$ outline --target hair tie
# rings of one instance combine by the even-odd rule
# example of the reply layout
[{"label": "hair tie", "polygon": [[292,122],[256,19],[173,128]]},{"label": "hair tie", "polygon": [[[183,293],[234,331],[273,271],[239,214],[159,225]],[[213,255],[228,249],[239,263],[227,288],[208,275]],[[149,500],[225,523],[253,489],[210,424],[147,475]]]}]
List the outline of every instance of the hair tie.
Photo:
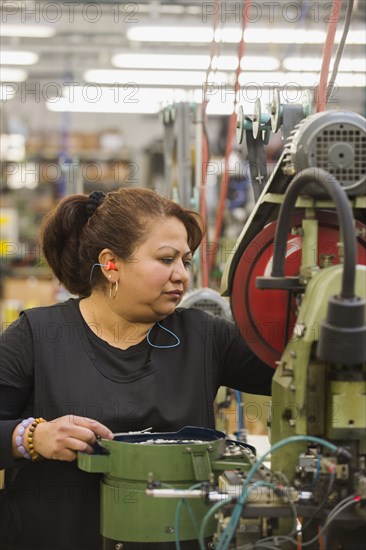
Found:
[{"label": "hair tie", "polygon": [[102,191],[93,191],[88,197],[87,203],[86,206],[86,210],[88,218],[89,218],[94,214],[96,210],[104,200],[106,196]]}]

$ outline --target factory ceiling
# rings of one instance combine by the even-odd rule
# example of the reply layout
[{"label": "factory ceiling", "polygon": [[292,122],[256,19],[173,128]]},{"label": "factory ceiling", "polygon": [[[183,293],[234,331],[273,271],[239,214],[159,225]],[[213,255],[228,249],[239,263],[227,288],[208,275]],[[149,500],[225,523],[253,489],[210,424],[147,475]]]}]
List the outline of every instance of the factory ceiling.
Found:
[{"label": "factory ceiling", "polygon": [[[318,78],[328,22],[334,17],[332,2],[321,0],[314,2],[301,0],[253,1],[248,11],[248,2],[227,0],[177,1],[156,0],[133,2],[122,2],[101,0],[97,2],[81,0],[76,2],[39,0],[17,1],[4,0],[0,5],[2,36],[2,99],[9,100],[18,82],[26,82],[25,87],[48,84],[42,99],[50,100],[57,87],[72,82],[75,86],[95,82],[105,86],[135,84],[140,88],[164,87],[185,90],[201,88],[207,75],[213,44],[217,60],[216,67],[211,64],[210,80],[228,85],[233,83],[243,15],[245,19],[245,58],[241,85],[255,80],[262,86],[264,81],[275,82],[278,74],[282,85],[287,82],[298,82],[300,86],[307,86]],[[362,0],[355,0],[351,25],[347,40],[339,75],[339,86],[347,88],[363,86],[366,3]],[[341,34],[348,2],[342,2],[334,53]],[[157,56],[179,56],[169,61]],[[108,69],[115,72],[104,73]],[[264,72],[260,78],[259,71]]]}]

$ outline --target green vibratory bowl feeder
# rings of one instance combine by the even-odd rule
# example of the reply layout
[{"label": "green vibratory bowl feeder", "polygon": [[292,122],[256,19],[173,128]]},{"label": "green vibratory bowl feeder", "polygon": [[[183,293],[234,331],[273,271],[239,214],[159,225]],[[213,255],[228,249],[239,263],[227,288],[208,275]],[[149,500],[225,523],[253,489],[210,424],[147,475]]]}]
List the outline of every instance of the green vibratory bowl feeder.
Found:
[{"label": "green vibratory bowl feeder", "polygon": [[[164,543],[175,543],[177,535],[175,527],[178,498],[155,498],[146,494],[149,483],[165,488],[188,489],[202,482],[214,479],[213,473],[237,467],[246,469],[250,467],[249,459],[246,464],[241,460],[227,460],[224,456],[226,445],[225,434],[215,430],[197,427],[186,427],[177,432],[162,433],[140,432],[136,433],[116,434],[113,440],[101,439],[94,454],[78,453],[78,467],[87,472],[104,474],[101,481],[101,525],[100,530],[103,540],[103,550],[119,548],[126,550],[138,547],[134,543],[160,543],[158,548],[165,548]],[[198,527],[210,508],[203,497],[189,500],[192,513],[183,505],[179,515],[179,541],[183,542],[182,548],[193,548],[188,541],[197,541],[197,531],[191,516],[192,514]],[[207,526],[205,536],[212,536],[217,527],[217,521],[213,517]],[[249,453],[254,449],[247,445]]]}]

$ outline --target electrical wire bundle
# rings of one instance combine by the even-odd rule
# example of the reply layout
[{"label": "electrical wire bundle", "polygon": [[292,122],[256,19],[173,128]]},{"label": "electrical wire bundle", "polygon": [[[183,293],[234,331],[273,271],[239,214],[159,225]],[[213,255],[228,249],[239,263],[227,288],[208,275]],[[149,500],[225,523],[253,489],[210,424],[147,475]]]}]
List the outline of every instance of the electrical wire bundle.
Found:
[{"label": "electrical wire bundle", "polygon": [[[337,456],[343,455],[348,460],[352,457],[346,449],[337,446],[323,439],[313,436],[300,435],[289,437],[275,444],[253,464],[247,475],[239,498],[229,496],[213,505],[203,519],[199,527],[187,499],[180,499],[177,506],[175,521],[176,549],[180,550],[179,535],[179,528],[180,514],[183,506],[187,507],[201,550],[206,550],[205,539],[205,534],[209,521],[220,509],[229,504],[234,506],[230,519],[214,549],[217,550],[228,550],[230,543],[234,537],[241,515],[243,508],[246,504],[251,493],[261,487],[269,487],[291,507],[294,523],[291,532],[286,535],[277,535],[265,537],[254,543],[249,543],[239,547],[238,550],[251,550],[263,548],[279,550],[281,543],[291,543],[296,546],[298,542],[298,538],[325,505],[334,485],[336,469],[335,465],[330,464],[329,469],[330,476],[327,490],[320,503],[309,518],[304,526],[299,530],[298,525],[298,513],[296,507],[290,498],[285,497],[283,491],[284,485],[278,478],[282,477],[288,486],[288,481],[282,473],[274,473],[273,478],[277,478],[277,483],[253,479],[267,457],[288,444],[306,441],[318,444],[328,449]],[[305,548],[311,545],[322,537],[332,522],[345,510],[359,502],[360,496],[353,494],[344,498],[330,511],[323,526],[319,528],[318,534],[307,542],[302,542],[301,547]],[[201,487],[200,482],[190,487],[187,491]],[[318,466],[314,481],[318,479]]]}]

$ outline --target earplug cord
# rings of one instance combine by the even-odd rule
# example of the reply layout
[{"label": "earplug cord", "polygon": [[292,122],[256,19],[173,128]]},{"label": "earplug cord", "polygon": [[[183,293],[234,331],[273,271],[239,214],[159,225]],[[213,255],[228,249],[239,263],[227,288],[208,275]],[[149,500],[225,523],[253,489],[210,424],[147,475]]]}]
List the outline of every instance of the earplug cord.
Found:
[{"label": "earplug cord", "polygon": [[107,270],[112,270],[116,269],[116,266],[114,262],[109,261],[108,260],[106,264],[104,264],[96,263],[92,266],[89,278],[90,284],[92,283],[92,275],[94,270],[96,266],[106,267]]},{"label": "earplug cord", "polygon": [[174,344],[166,346],[162,346],[156,345],[152,343],[149,337],[151,332],[155,325],[149,329],[149,330],[147,334],[147,341],[149,345],[155,348],[164,349],[172,348],[176,347],[180,344],[180,340],[177,335],[168,329],[164,327],[158,322],[157,325],[162,329],[170,334],[175,338],[177,342]]}]

